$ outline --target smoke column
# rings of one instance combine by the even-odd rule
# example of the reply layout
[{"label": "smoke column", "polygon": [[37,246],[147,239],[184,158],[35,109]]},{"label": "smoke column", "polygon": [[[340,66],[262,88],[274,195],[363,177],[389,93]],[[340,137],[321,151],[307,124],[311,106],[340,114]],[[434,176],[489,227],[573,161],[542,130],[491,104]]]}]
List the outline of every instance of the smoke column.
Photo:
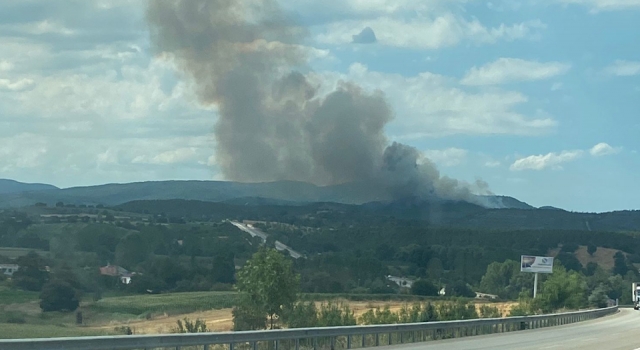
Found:
[{"label": "smoke column", "polygon": [[147,14],[153,47],[157,53],[171,56],[181,70],[195,82],[199,102],[204,105],[216,105],[220,113],[214,130],[216,141],[216,159],[225,177],[230,180],[246,182],[263,182],[283,180],[303,181],[321,185],[332,185],[353,182],[368,184],[383,197],[391,199],[409,197],[457,199],[478,202],[467,185],[440,175],[436,167],[415,148],[395,142],[391,144],[384,133],[384,126],[393,119],[393,114],[381,91],[369,93],[353,83],[341,82],[331,93],[319,95],[320,85],[311,81],[304,73],[309,72],[307,51],[301,44],[306,35],[306,30],[289,21],[275,0],[157,0],[149,2]]}]

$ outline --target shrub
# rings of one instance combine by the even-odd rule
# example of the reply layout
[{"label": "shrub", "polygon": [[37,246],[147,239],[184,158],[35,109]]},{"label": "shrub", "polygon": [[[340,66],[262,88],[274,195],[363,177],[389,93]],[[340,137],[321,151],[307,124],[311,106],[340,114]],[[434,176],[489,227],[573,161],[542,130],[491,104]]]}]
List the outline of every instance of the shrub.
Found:
[{"label": "shrub", "polygon": [[77,309],[79,305],[79,301],[76,290],[67,283],[59,280],[55,280],[45,285],[40,295],[41,300],[40,305],[41,309],[46,312],[51,311],[73,311]]},{"label": "shrub", "polygon": [[205,321],[201,319],[197,319],[194,321],[189,320],[187,317],[182,320],[177,320],[177,326],[174,330],[175,333],[203,333],[208,332],[207,326]]}]

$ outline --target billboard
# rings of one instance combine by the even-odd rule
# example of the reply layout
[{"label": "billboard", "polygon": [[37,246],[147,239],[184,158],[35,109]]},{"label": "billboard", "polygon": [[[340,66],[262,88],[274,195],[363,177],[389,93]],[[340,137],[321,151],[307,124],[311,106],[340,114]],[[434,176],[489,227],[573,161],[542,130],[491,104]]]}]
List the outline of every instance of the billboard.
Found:
[{"label": "billboard", "polygon": [[554,257],[547,257],[531,256],[521,255],[521,272],[546,273],[552,273]]}]

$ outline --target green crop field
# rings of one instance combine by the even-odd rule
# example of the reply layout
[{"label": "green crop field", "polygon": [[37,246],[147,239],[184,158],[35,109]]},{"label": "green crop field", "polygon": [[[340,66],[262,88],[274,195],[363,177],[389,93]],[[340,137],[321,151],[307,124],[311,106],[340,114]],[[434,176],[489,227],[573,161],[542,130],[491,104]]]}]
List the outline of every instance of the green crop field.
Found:
[{"label": "green crop field", "polygon": [[82,327],[61,325],[26,324],[0,323],[0,339],[13,339],[36,338],[63,337],[91,336],[108,335],[113,334],[113,332],[109,332],[92,329],[87,329]]},{"label": "green crop field", "polygon": [[18,303],[24,303],[40,299],[39,298],[39,293],[37,292],[20,291],[11,289],[6,287],[0,286],[0,305],[4,305]]},{"label": "green crop field", "polygon": [[41,250],[25,248],[2,247],[0,247],[0,256],[2,256],[13,259],[26,255],[31,251],[35,251],[36,252],[42,256],[48,256],[49,252]]},{"label": "green crop field", "polygon": [[190,292],[188,293],[176,293],[152,295],[141,295],[105,298],[94,303],[88,306],[91,311],[102,312],[139,315],[146,313],[159,313],[176,314],[207,310],[229,308],[233,307],[236,303],[238,294],[234,292]]}]

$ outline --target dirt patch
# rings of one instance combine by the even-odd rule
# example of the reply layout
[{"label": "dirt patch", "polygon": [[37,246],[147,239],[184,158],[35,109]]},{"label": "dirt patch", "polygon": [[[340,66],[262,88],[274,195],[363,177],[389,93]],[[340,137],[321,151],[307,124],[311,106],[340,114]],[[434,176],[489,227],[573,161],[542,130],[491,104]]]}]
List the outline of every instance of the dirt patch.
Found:
[{"label": "dirt patch", "polygon": [[[614,249],[599,247],[593,256],[589,254],[587,250],[587,246],[579,246],[578,250],[574,251],[574,256],[579,260],[583,267],[586,267],[587,264],[591,262],[597,263],[600,266],[606,270],[611,270],[614,266],[614,256],[619,250]],[[556,257],[560,252],[560,248],[555,248],[549,251],[549,256]]]},{"label": "dirt patch", "polygon": [[206,320],[207,328],[215,332],[230,331],[233,325],[231,309],[221,309],[202,312],[197,312],[185,314],[177,316],[157,316],[150,320],[132,320],[124,322],[120,322],[114,321],[104,325],[91,327],[86,327],[91,329],[112,331],[115,327],[128,326],[133,330],[134,334],[159,334],[172,333],[174,328],[177,326],[177,321],[186,318],[192,320],[201,319]]},{"label": "dirt patch", "polygon": [[599,247],[593,256],[589,255],[586,246],[580,246],[578,250],[574,253],[576,257],[581,263],[584,267],[590,262],[594,262],[596,263],[606,270],[611,270],[614,266],[614,256],[619,250]]}]

